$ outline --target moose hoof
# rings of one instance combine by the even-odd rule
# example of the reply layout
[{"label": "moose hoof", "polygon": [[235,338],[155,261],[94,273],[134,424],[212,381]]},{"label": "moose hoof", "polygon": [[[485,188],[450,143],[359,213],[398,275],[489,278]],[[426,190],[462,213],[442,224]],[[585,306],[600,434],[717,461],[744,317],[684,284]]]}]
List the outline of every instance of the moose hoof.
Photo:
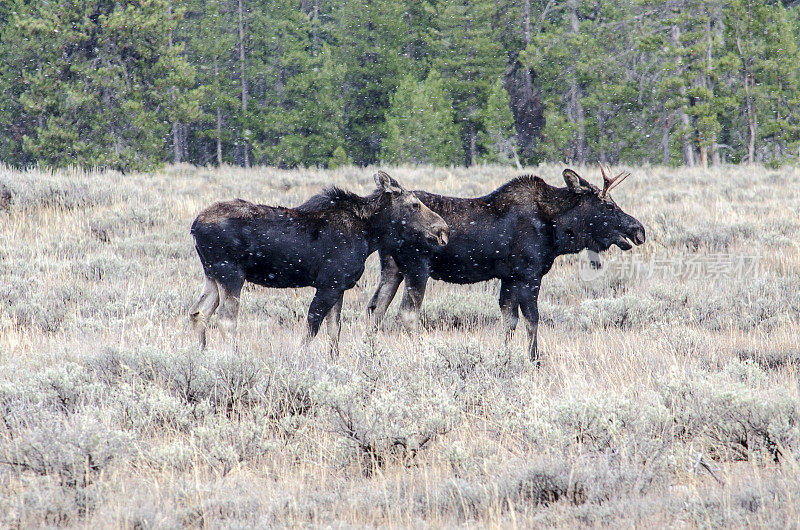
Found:
[{"label": "moose hoof", "polygon": [[535,369],[539,370],[542,366],[542,361],[539,352],[536,352],[531,354],[530,359],[531,363]]}]

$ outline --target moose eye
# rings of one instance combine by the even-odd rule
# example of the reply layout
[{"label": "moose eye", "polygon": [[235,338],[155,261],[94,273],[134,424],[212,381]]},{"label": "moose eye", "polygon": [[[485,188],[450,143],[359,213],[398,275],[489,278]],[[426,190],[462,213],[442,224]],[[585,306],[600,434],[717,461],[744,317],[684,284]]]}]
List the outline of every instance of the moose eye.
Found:
[{"label": "moose eye", "polygon": [[606,203],[605,205],[604,203],[604,207],[607,211],[611,211],[614,210],[614,206],[608,203]]},{"label": "moose eye", "polygon": [[416,210],[420,210],[421,208],[421,204],[418,202],[413,204],[412,208]]}]

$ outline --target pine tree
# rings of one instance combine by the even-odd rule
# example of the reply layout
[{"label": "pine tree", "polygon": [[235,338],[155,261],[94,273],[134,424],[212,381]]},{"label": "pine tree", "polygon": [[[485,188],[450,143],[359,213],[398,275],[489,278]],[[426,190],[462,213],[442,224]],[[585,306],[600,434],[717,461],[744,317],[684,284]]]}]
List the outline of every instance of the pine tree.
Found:
[{"label": "pine tree", "polygon": [[332,158],[339,165],[348,159],[343,146],[343,107],[339,89],[344,70],[333,61],[331,52],[325,44],[317,57],[303,57],[306,66],[295,75],[287,78],[282,94],[282,99],[277,106],[268,109],[269,125],[266,138],[268,143],[257,146],[255,151],[264,162],[275,165],[292,167],[300,165],[309,166],[326,166]]},{"label": "pine tree", "polygon": [[492,86],[482,118],[482,130],[479,134],[479,142],[482,152],[480,159],[483,163],[506,164],[513,162],[521,169],[521,165],[517,153],[517,145],[515,135],[514,120],[510,107],[510,97],[503,86],[502,79],[498,78]]},{"label": "pine tree", "polygon": [[458,163],[460,156],[458,147],[459,141],[455,126],[452,103],[447,96],[442,78],[436,70],[432,70],[424,82],[419,82],[410,75],[404,77],[391,99],[391,105],[387,114],[381,160],[388,164],[401,164],[405,163],[420,164],[449,165]]},{"label": "pine tree", "polygon": [[435,54],[432,64],[440,72],[454,105],[457,119],[461,126],[461,133],[465,161],[469,166],[477,162],[478,148],[478,135],[481,129],[481,110],[485,105],[492,83],[505,69],[505,56],[492,34],[491,17],[494,13],[494,3],[486,0],[469,1],[463,0],[438,0],[437,5],[436,27],[431,33],[431,38],[435,39],[431,46]]},{"label": "pine tree", "polygon": [[331,49],[326,43],[320,41],[315,20],[294,2],[285,0],[276,0],[251,16],[253,48],[250,54],[251,88],[253,99],[248,128],[253,131],[252,144],[254,157],[259,163],[291,167],[300,165],[313,166],[325,166],[336,149],[343,145],[343,104],[341,92],[344,70],[336,61]]},{"label": "pine tree", "polygon": [[500,44],[505,55],[506,69],[503,75],[503,83],[509,95],[511,108],[514,119],[519,156],[526,162],[535,162],[536,147],[544,122],[541,88],[536,81],[536,72],[520,61],[520,53],[530,45],[533,37],[538,31],[538,21],[546,17],[545,11],[555,7],[555,2],[542,2],[531,0],[496,0],[492,17],[493,39]]},{"label": "pine tree", "polygon": [[680,148],[684,164],[690,166],[698,164],[707,167],[710,158],[717,163],[719,156],[717,150],[717,136],[722,130],[718,119],[719,105],[715,92],[719,81],[715,67],[721,53],[720,14],[721,2],[702,2],[695,0],[683,0],[672,5],[671,9],[661,21],[664,31],[670,35],[664,50],[669,59],[664,69],[669,74],[664,79],[662,97],[668,101],[676,116],[675,129],[680,140]]},{"label": "pine tree", "polygon": [[[134,2],[107,3],[97,0],[89,2],[69,0],[56,3],[20,4],[3,35],[4,45],[16,48],[15,61],[23,87],[18,97],[23,111],[35,123],[22,137],[22,148],[30,158],[42,163],[55,166],[73,164],[122,168],[141,168],[160,163],[165,157],[166,123],[178,113],[194,107],[191,98],[185,100],[183,92],[187,84],[191,84],[192,68],[182,56],[180,46],[169,46],[169,38],[176,26],[179,14],[170,12],[168,0],[154,0],[145,4]],[[164,91],[166,86],[177,87],[177,92]]]},{"label": "pine tree", "polygon": [[44,109],[40,110],[39,115],[35,116],[27,112],[20,98],[21,94],[28,89],[22,78],[30,75],[31,67],[39,68],[44,50],[31,44],[36,43],[42,38],[37,35],[26,35],[19,26],[19,18],[24,19],[28,9],[24,0],[17,0],[7,3],[0,3],[0,63],[3,67],[0,71],[0,128],[3,132],[0,136],[0,162],[24,167],[36,163],[35,159],[23,149],[24,136],[34,129],[38,122],[44,119]]},{"label": "pine tree", "polygon": [[195,125],[196,137],[193,147],[196,162],[205,165],[213,159],[217,165],[233,162],[232,143],[236,137],[235,120],[240,102],[239,87],[234,76],[230,75],[236,68],[235,56],[237,43],[235,15],[230,0],[192,0],[189,4],[180,32],[186,38],[189,61],[196,65],[197,73],[196,82],[200,92],[200,101],[202,116]]},{"label": "pine tree", "polygon": [[344,77],[340,87],[344,105],[343,111],[345,150],[355,163],[361,165],[374,163],[380,154],[381,134],[392,91],[398,84],[403,73],[409,70],[412,63],[404,54],[407,30],[401,22],[406,8],[405,3],[382,0],[365,3],[345,2],[332,13],[331,36],[336,63],[344,68]]},{"label": "pine tree", "polygon": [[800,112],[796,102],[800,88],[800,73],[798,69],[800,58],[798,51],[797,24],[793,25],[786,10],[779,2],[771,5],[767,4],[759,14],[761,18],[758,30],[759,37],[764,40],[763,55],[757,58],[754,67],[756,74],[754,93],[759,116],[759,128],[755,139],[759,146],[756,155],[757,161],[776,165],[798,145],[798,128]]},{"label": "pine tree", "polygon": [[[800,11],[793,3],[758,0],[609,0],[605,1],[425,0],[327,3],[316,0],[79,0],[48,2],[9,0],[0,4],[0,160],[16,165],[93,165],[122,168],[145,168],[167,161],[308,166],[373,163],[380,158],[402,162],[448,163],[509,162],[516,152],[528,162],[555,160],[703,165],[742,161],[774,165],[800,160]],[[434,98],[435,112],[421,94]]]},{"label": "pine tree", "polygon": [[796,140],[797,109],[789,106],[787,102],[797,95],[797,82],[798,40],[784,7],[780,4],[771,5],[753,0],[733,0],[726,11],[725,25],[729,67],[734,73],[735,82],[731,84],[731,96],[740,102],[733,122],[739,142],[746,146],[740,152],[743,159],[750,163],[780,159],[784,150]]},{"label": "pine tree", "polygon": [[168,0],[168,15],[177,22],[170,28],[167,46],[156,63],[156,68],[162,69],[163,74],[156,78],[155,88],[158,94],[167,96],[161,101],[172,127],[173,162],[177,164],[183,161],[188,147],[186,139],[187,133],[187,124],[199,120],[202,114],[200,107],[202,89],[195,88],[196,84],[195,67],[185,57],[185,43],[178,41],[177,27],[185,12],[185,8],[173,6],[173,0]]},{"label": "pine tree", "polygon": [[604,163],[620,160],[634,160],[640,155],[639,146],[644,140],[641,133],[645,127],[638,116],[640,108],[637,104],[640,89],[631,74],[639,58],[631,51],[634,47],[632,35],[630,31],[619,31],[633,15],[629,1],[613,1],[582,9],[579,19],[580,35],[571,32],[570,36],[578,41],[580,52],[575,65],[576,84],[584,117],[584,163],[591,163],[596,160]]},{"label": "pine tree", "polygon": [[589,36],[585,34],[587,22],[581,28],[581,4],[576,0],[569,0],[561,10],[550,12],[544,20],[543,31],[535,35],[520,58],[526,65],[536,71],[545,95],[545,125],[539,150],[540,156],[545,159],[567,159],[579,164],[585,164],[587,160],[586,115],[583,104],[586,63],[589,56],[598,52]]}]

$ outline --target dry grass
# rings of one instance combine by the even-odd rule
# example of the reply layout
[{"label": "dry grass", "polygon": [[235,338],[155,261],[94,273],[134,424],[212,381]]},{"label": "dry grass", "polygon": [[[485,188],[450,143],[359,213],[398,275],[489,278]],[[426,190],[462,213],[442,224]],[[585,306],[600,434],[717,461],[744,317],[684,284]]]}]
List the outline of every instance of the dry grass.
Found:
[{"label": "dry grass", "polygon": [[[200,291],[202,272],[187,228],[198,211],[213,200],[240,197],[265,203],[295,205],[328,183],[366,192],[371,186],[371,170],[299,171],[176,168],[148,175],[0,170],[0,189],[5,189],[0,218],[0,526],[177,527],[328,526],[449,527],[612,526],[795,527],[800,525],[800,324],[800,173],[797,169],[729,168],[714,171],[637,168],[614,198],[648,228],[648,243],[628,254],[653,265],[751,255],[765,273],[759,277],[703,273],[639,275],[627,280],[613,267],[624,256],[617,249],[606,256],[607,273],[594,283],[580,280],[575,258],[561,258],[544,281],[541,298],[543,367],[536,371],[525,358],[523,329],[509,346],[502,345],[495,283],[456,287],[432,281],[425,307],[425,330],[414,336],[399,331],[391,310],[385,331],[365,337],[362,313],[378,278],[374,255],[359,285],[346,295],[341,359],[329,362],[322,339],[302,351],[299,339],[312,290],[245,289],[238,356],[222,348],[199,353],[192,341],[185,312]],[[482,195],[514,175],[506,168],[391,170],[405,185],[458,195]],[[560,166],[535,169],[550,183],[560,183]]]}]

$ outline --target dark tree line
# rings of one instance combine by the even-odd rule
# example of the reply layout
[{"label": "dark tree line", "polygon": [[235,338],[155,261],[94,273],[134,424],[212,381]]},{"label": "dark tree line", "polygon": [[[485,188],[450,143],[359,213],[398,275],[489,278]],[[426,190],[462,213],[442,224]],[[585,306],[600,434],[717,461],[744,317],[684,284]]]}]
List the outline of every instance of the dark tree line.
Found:
[{"label": "dark tree line", "polygon": [[707,165],[725,162],[796,163],[800,160],[800,20],[797,3],[751,0],[588,1],[584,0],[465,0],[326,2],[319,0],[8,0],[0,5],[0,161],[14,165],[79,165],[141,169],[167,162],[240,165],[323,166],[384,162],[449,164],[530,163],[547,160]]}]

